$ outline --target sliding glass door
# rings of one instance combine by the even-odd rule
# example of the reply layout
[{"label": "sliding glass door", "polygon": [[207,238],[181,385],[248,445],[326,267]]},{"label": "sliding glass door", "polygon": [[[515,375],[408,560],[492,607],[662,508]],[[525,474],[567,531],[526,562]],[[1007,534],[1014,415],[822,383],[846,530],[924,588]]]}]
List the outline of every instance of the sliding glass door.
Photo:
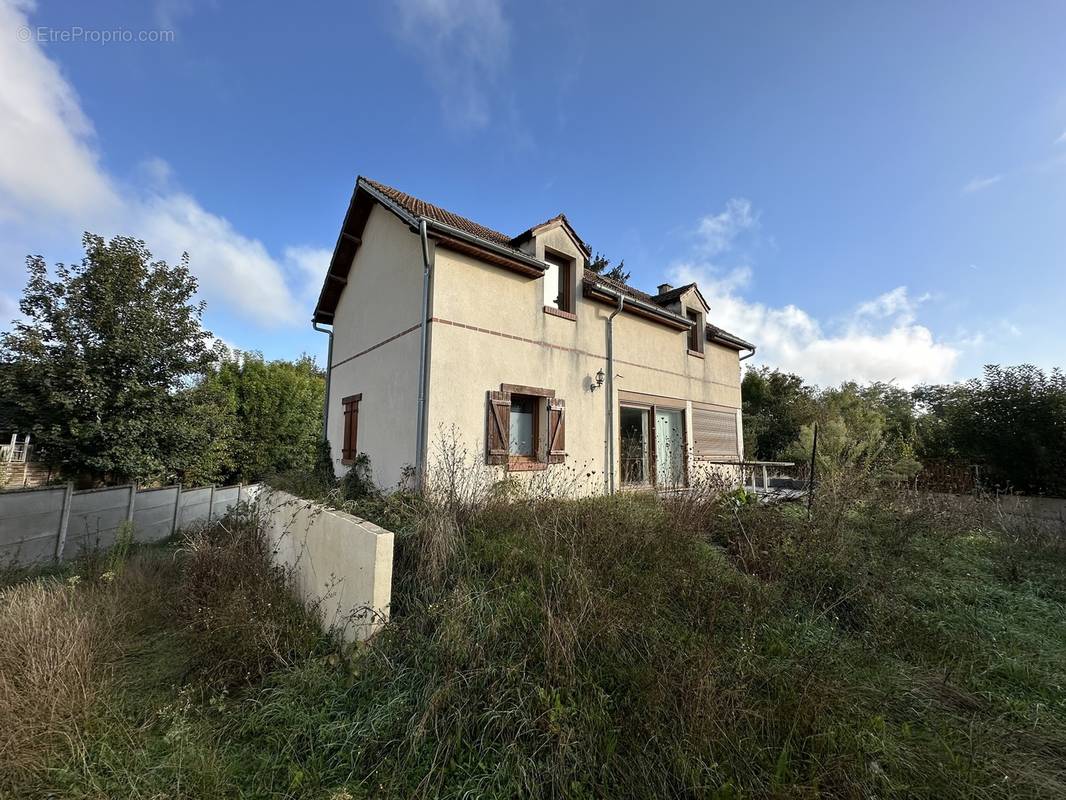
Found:
[{"label": "sliding glass door", "polygon": [[656,485],[660,488],[678,487],[684,485],[685,443],[683,424],[683,412],[679,410],[655,408],[655,443]]},{"label": "sliding glass door", "polygon": [[654,486],[658,488],[671,488],[685,485],[685,443],[684,412],[678,409],[655,406],[622,405],[619,410],[619,428],[621,481],[623,485],[636,486]]}]

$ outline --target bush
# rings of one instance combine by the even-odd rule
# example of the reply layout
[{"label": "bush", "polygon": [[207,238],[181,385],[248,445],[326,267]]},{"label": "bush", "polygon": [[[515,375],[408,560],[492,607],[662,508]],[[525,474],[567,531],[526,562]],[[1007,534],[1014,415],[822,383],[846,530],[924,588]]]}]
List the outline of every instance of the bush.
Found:
[{"label": "bush", "polygon": [[52,752],[76,735],[110,675],[106,664],[115,623],[115,610],[95,593],[76,593],[74,584],[66,585],[51,578],[25,583],[0,591],[0,795],[9,781],[22,780],[40,770]]},{"label": "bush", "polygon": [[291,665],[315,651],[323,639],[316,616],[294,596],[290,571],[273,563],[271,548],[253,516],[230,516],[202,531],[190,534],[181,547],[185,558],[176,599],[176,613],[184,629],[192,673],[206,681],[228,687],[257,682],[274,669]]}]

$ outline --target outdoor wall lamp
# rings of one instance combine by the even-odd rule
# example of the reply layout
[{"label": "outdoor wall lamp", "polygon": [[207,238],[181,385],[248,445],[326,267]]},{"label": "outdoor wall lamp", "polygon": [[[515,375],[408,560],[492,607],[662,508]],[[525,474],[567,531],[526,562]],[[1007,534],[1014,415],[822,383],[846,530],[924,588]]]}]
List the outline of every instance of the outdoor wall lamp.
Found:
[{"label": "outdoor wall lamp", "polygon": [[594,392],[597,389],[602,387],[605,379],[605,373],[601,368],[596,374],[594,380],[590,382],[589,390]]}]

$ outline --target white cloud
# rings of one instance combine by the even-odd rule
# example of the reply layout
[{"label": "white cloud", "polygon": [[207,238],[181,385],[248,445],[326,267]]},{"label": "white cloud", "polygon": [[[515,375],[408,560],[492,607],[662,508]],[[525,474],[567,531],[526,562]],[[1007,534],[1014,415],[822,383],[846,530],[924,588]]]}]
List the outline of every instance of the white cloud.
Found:
[{"label": "white cloud", "polygon": [[[915,322],[919,306],[930,298],[926,294],[914,299],[903,285],[856,306],[830,326],[793,304],[776,308],[744,298],[741,292],[751,283],[752,271],[746,266],[730,269],[701,254],[696,258],[674,264],[670,276],[678,284],[696,280],[711,307],[710,322],[757,344],[757,361],[794,372],[824,386],[846,381],[892,380],[903,386],[950,379],[959,355],[958,348],[936,338],[928,328]],[[749,206],[746,214],[729,214],[738,201],[730,201],[723,214],[706,217],[696,226],[699,233],[707,219],[731,218],[755,220]],[[715,255],[727,255],[737,233],[714,240],[724,243]],[[740,225],[736,233],[751,227]]]},{"label": "white cloud", "polygon": [[0,83],[0,217],[17,220],[40,213],[54,214],[67,219],[104,213],[117,207],[119,202],[114,186],[100,167],[98,154],[93,146],[95,136],[92,124],[83,113],[75,92],[60,72],[56,64],[47,58],[37,43],[20,41],[15,32],[29,28],[24,6],[0,1],[0,73],[5,77]]},{"label": "white cloud", "polygon": [[855,312],[856,318],[867,317],[881,319],[891,318],[908,324],[914,321],[919,305],[930,299],[930,295],[926,294],[914,299],[910,297],[906,286],[900,286],[858,306]]},{"label": "white cloud", "polygon": [[1054,144],[1059,145],[1057,144],[1062,144],[1066,143],[1066,131],[1062,131],[1064,132],[1055,140]]},{"label": "white cloud", "polygon": [[728,201],[725,210],[718,214],[704,216],[697,225],[697,235],[701,241],[703,254],[708,257],[713,257],[731,248],[737,236],[755,226],[758,222],[753,214],[750,201],[743,198],[733,198]]},{"label": "white cloud", "polygon": [[990,187],[998,183],[1003,179],[1003,175],[999,174],[987,177],[975,177],[961,188],[963,193],[973,193],[981,191]]},{"label": "white cloud", "polygon": [[287,247],[284,252],[285,263],[292,265],[298,276],[302,276],[303,286],[301,295],[311,301],[316,299],[321,288],[332,256],[332,250],[307,246]]},{"label": "white cloud", "polygon": [[263,325],[296,324],[311,315],[306,302],[307,267],[291,260],[274,258],[259,240],[241,234],[226,219],[203,208],[196,199],[173,188],[175,182],[170,166],[160,158],[150,158],[138,168],[139,185],[122,185],[102,167],[93,129],[71,85],[35,41],[20,42],[12,32],[29,25],[24,6],[0,0],[0,29],[9,33],[0,39],[0,163],[0,232],[9,243],[16,235],[33,238],[32,247],[40,253],[40,237],[74,242],[83,229],[142,237],[156,256],[174,262],[184,250],[190,253],[190,268],[200,281],[201,293],[212,309],[227,308]]},{"label": "white cloud", "polygon": [[425,67],[428,78],[438,95],[445,120],[456,128],[470,130],[481,129],[488,125],[492,117],[491,100],[497,77],[506,65],[509,55],[510,27],[504,16],[501,0],[395,0],[394,7],[397,14],[397,35],[402,42],[414,51]]}]

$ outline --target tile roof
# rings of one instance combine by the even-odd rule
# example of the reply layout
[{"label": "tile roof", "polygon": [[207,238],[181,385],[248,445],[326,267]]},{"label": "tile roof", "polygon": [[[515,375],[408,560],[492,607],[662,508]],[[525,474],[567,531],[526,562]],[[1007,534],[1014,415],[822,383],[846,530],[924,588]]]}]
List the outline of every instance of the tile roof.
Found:
[{"label": "tile roof", "polygon": [[675,301],[683,294],[696,286],[695,282],[674,288],[662,293],[657,294],[653,297],[653,301],[662,305],[666,305]]},{"label": "tile roof", "polygon": [[557,222],[563,223],[576,240],[582,250],[589,256],[591,256],[591,248],[581,238],[569,221],[564,212],[529,228],[516,236],[512,240],[512,244],[518,244],[532,236],[533,232],[541,228]]},{"label": "tile roof", "polygon": [[[557,221],[563,221],[573,230],[564,214],[560,214],[523,232],[516,237],[512,237],[389,186],[365,177],[360,176],[359,180],[397,204],[414,216],[421,216],[446,224],[470,234],[496,244],[512,247],[539,227]],[[614,280],[589,269],[584,270],[585,283],[600,284],[629,297],[664,308],[697,284],[691,283],[660,294],[653,295],[621,282]],[[705,330],[709,338],[723,338],[747,347],[754,347],[744,340],[716,326],[708,324]],[[584,242],[578,241],[590,252]]]},{"label": "tile roof", "polygon": [[407,194],[397,189],[361,176],[360,180],[387,197],[415,216],[426,217],[453,227],[496,244],[510,245],[512,237],[482,225],[467,218]]},{"label": "tile roof", "polygon": [[641,300],[650,303],[655,303],[656,300],[654,296],[629,285],[607,277],[590,269],[584,269],[584,280],[587,282],[598,283],[635,299]]}]

